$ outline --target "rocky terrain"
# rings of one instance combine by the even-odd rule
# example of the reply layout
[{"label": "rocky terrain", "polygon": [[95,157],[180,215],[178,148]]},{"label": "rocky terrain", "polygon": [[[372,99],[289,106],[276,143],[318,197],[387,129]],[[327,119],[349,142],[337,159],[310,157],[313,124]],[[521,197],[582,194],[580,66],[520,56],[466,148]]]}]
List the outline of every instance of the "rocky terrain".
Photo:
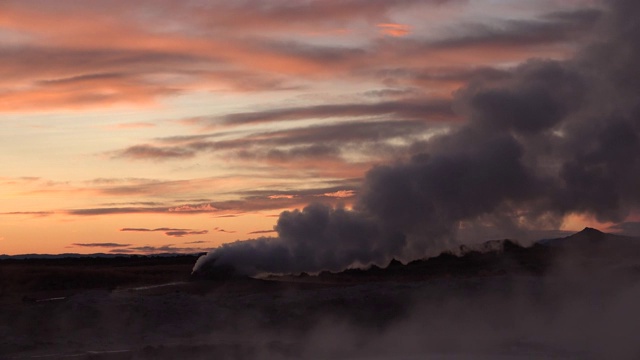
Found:
[{"label": "rocky terrain", "polygon": [[191,279],[190,270],[197,256],[56,259],[0,260],[2,286],[0,316],[0,358],[15,359],[300,359],[541,359],[634,359],[640,356],[637,334],[640,329],[640,263],[638,239],[602,233],[592,228],[565,238],[542,241],[527,249],[511,241],[499,241],[478,249],[456,249],[457,255],[448,254],[404,264],[393,260],[386,268],[352,269],[337,273],[295,274],[257,279],[234,276],[227,271],[210,279],[202,273]]}]

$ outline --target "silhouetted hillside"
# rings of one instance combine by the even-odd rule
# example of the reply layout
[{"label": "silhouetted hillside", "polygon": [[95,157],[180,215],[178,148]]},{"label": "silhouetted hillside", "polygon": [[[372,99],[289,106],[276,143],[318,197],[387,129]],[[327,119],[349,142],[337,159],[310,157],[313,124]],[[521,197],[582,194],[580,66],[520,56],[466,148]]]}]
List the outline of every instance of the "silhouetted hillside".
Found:
[{"label": "silhouetted hillside", "polygon": [[324,281],[341,282],[375,281],[380,280],[398,281],[417,280],[452,277],[468,277],[523,274],[530,275],[543,275],[566,262],[577,262],[578,266],[596,267],[601,266],[608,266],[613,263],[634,265],[640,258],[640,239],[631,237],[607,234],[593,228],[587,228],[570,236],[560,238],[543,240],[528,247],[523,246],[511,240],[494,240],[470,247],[462,246],[455,252],[446,252],[431,258],[412,261],[406,264],[394,259],[384,268],[373,265],[366,269],[349,269],[336,273],[325,271],[314,277],[304,276],[297,279],[319,279]]}]

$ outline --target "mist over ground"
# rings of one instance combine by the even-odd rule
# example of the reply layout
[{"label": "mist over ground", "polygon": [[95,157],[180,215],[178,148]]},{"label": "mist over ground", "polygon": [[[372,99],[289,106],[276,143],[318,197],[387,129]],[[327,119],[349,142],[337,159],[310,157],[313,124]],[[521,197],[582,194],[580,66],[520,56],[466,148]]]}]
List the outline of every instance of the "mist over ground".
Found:
[{"label": "mist over ground", "polygon": [[640,277],[638,260],[619,266],[615,259],[602,258],[594,265],[594,258],[576,252],[559,257],[542,276],[515,273],[463,276],[444,274],[435,278],[408,281],[398,277],[378,277],[355,282],[309,277],[275,278],[268,281],[247,278],[222,281],[190,282],[157,286],[80,290],[64,298],[43,298],[48,292],[31,293],[33,300],[14,301],[3,296],[0,317],[0,354],[9,359],[171,359],[188,357],[194,359],[414,359],[422,358],[449,359],[636,359],[640,355],[637,334],[640,329],[640,312],[636,309],[640,298]]},{"label": "mist over ground", "polygon": [[353,266],[382,265],[394,258],[406,261],[435,255],[460,243],[490,238],[523,237],[531,230],[558,229],[567,215],[578,214],[592,216],[599,221],[622,224],[640,206],[640,191],[636,181],[640,178],[640,78],[638,67],[640,48],[637,37],[640,32],[640,4],[630,0],[610,0],[591,31],[590,42],[582,47],[572,59],[561,61],[533,59],[514,67],[481,74],[454,94],[454,109],[465,120],[445,133],[412,145],[405,161],[375,167],[368,171],[353,210],[314,203],[302,209],[282,213],[275,227],[278,237],[246,240],[220,246],[198,261],[194,269],[196,273],[205,264],[230,265],[243,274],[338,270]]}]

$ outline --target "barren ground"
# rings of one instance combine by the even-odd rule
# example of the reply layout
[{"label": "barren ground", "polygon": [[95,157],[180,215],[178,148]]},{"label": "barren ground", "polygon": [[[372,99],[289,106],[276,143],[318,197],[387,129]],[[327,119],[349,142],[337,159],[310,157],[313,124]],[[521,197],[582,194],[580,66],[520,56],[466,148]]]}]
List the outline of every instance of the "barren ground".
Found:
[{"label": "barren ground", "polygon": [[428,357],[438,359],[563,359],[638,358],[640,349],[635,340],[640,327],[640,278],[632,272],[586,270],[581,272],[559,269],[546,275],[512,274],[487,274],[475,276],[449,276],[396,280],[392,277],[342,281],[337,277],[286,277],[267,280],[237,279],[222,281],[188,281],[192,260],[185,257],[152,261],[144,258],[128,261],[113,259],[91,267],[79,261],[30,261],[1,263],[3,287],[0,312],[0,358],[15,359],[299,359],[416,359]]}]

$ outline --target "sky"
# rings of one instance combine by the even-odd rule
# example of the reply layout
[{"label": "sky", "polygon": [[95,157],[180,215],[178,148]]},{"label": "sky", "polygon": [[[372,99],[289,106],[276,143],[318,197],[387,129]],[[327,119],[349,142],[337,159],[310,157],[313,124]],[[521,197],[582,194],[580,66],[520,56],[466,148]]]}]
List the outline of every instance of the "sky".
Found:
[{"label": "sky", "polygon": [[[587,185],[580,194],[540,192],[526,195],[518,189],[505,193],[489,185],[475,190],[500,193],[497,201],[478,210],[442,215],[436,220],[428,213],[420,228],[393,217],[403,212],[375,212],[392,201],[381,196],[403,182],[389,174],[399,171],[410,174],[412,160],[457,153],[490,136],[469,130],[497,119],[516,117],[527,124],[510,127],[510,138],[520,145],[501,148],[489,157],[525,168],[522,173],[500,179],[537,188],[545,181],[578,187],[584,183],[569,175],[589,151],[573,154],[559,148],[572,146],[570,141],[551,146],[538,134],[553,134],[558,139],[573,139],[575,118],[596,112],[585,106],[544,108],[559,98],[568,104],[583,81],[605,93],[603,81],[565,71],[549,75],[551,65],[564,69],[591,59],[588,44],[607,42],[609,9],[624,1],[570,0],[411,0],[199,1],[155,0],[151,1],[95,0],[82,1],[5,0],[0,3],[0,253],[11,254],[199,252],[241,239],[283,237],[286,220],[310,204],[324,204],[323,211],[365,214],[385,219],[408,237],[447,238],[448,242],[481,237],[524,235],[523,230],[578,230],[587,225],[624,232],[638,231],[638,201],[614,202],[606,211],[593,204],[609,197],[587,198],[603,187]],[[427,160],[442,183],[456,183],[463,173],[440,170],[437,160]],[[490,97],[501,88],[520,89],[538,101],[530,104],[518,97]],[[520,225],[501,226],[492,216],[506,207],[517,216]],[[500,183],[482,175],[494,162],[477,167],[472,181]],[[527,86],[546,76],[567,76],[553,85]],[[429,181],[416,184],[432,190],[429,200],[447,189]],[[622,184],[605,183],[620,191],[611,196],[626,196],[632,177]],[[554,167],[560,170],[539,176],[532,183],[529,174]],[[443,200],[464,202],[476,195],[458,191],[464,198]],[[526,125],[548,116],[554,114],[546,125]],[[503,152],[520,154],[516,159],[499,157]],[[550,198],[564,198],[563,204],[548,202]],[[466,169],[476,169],[473,155]],[[403,199],[403,194],[390,194],[395,199]]]}]

